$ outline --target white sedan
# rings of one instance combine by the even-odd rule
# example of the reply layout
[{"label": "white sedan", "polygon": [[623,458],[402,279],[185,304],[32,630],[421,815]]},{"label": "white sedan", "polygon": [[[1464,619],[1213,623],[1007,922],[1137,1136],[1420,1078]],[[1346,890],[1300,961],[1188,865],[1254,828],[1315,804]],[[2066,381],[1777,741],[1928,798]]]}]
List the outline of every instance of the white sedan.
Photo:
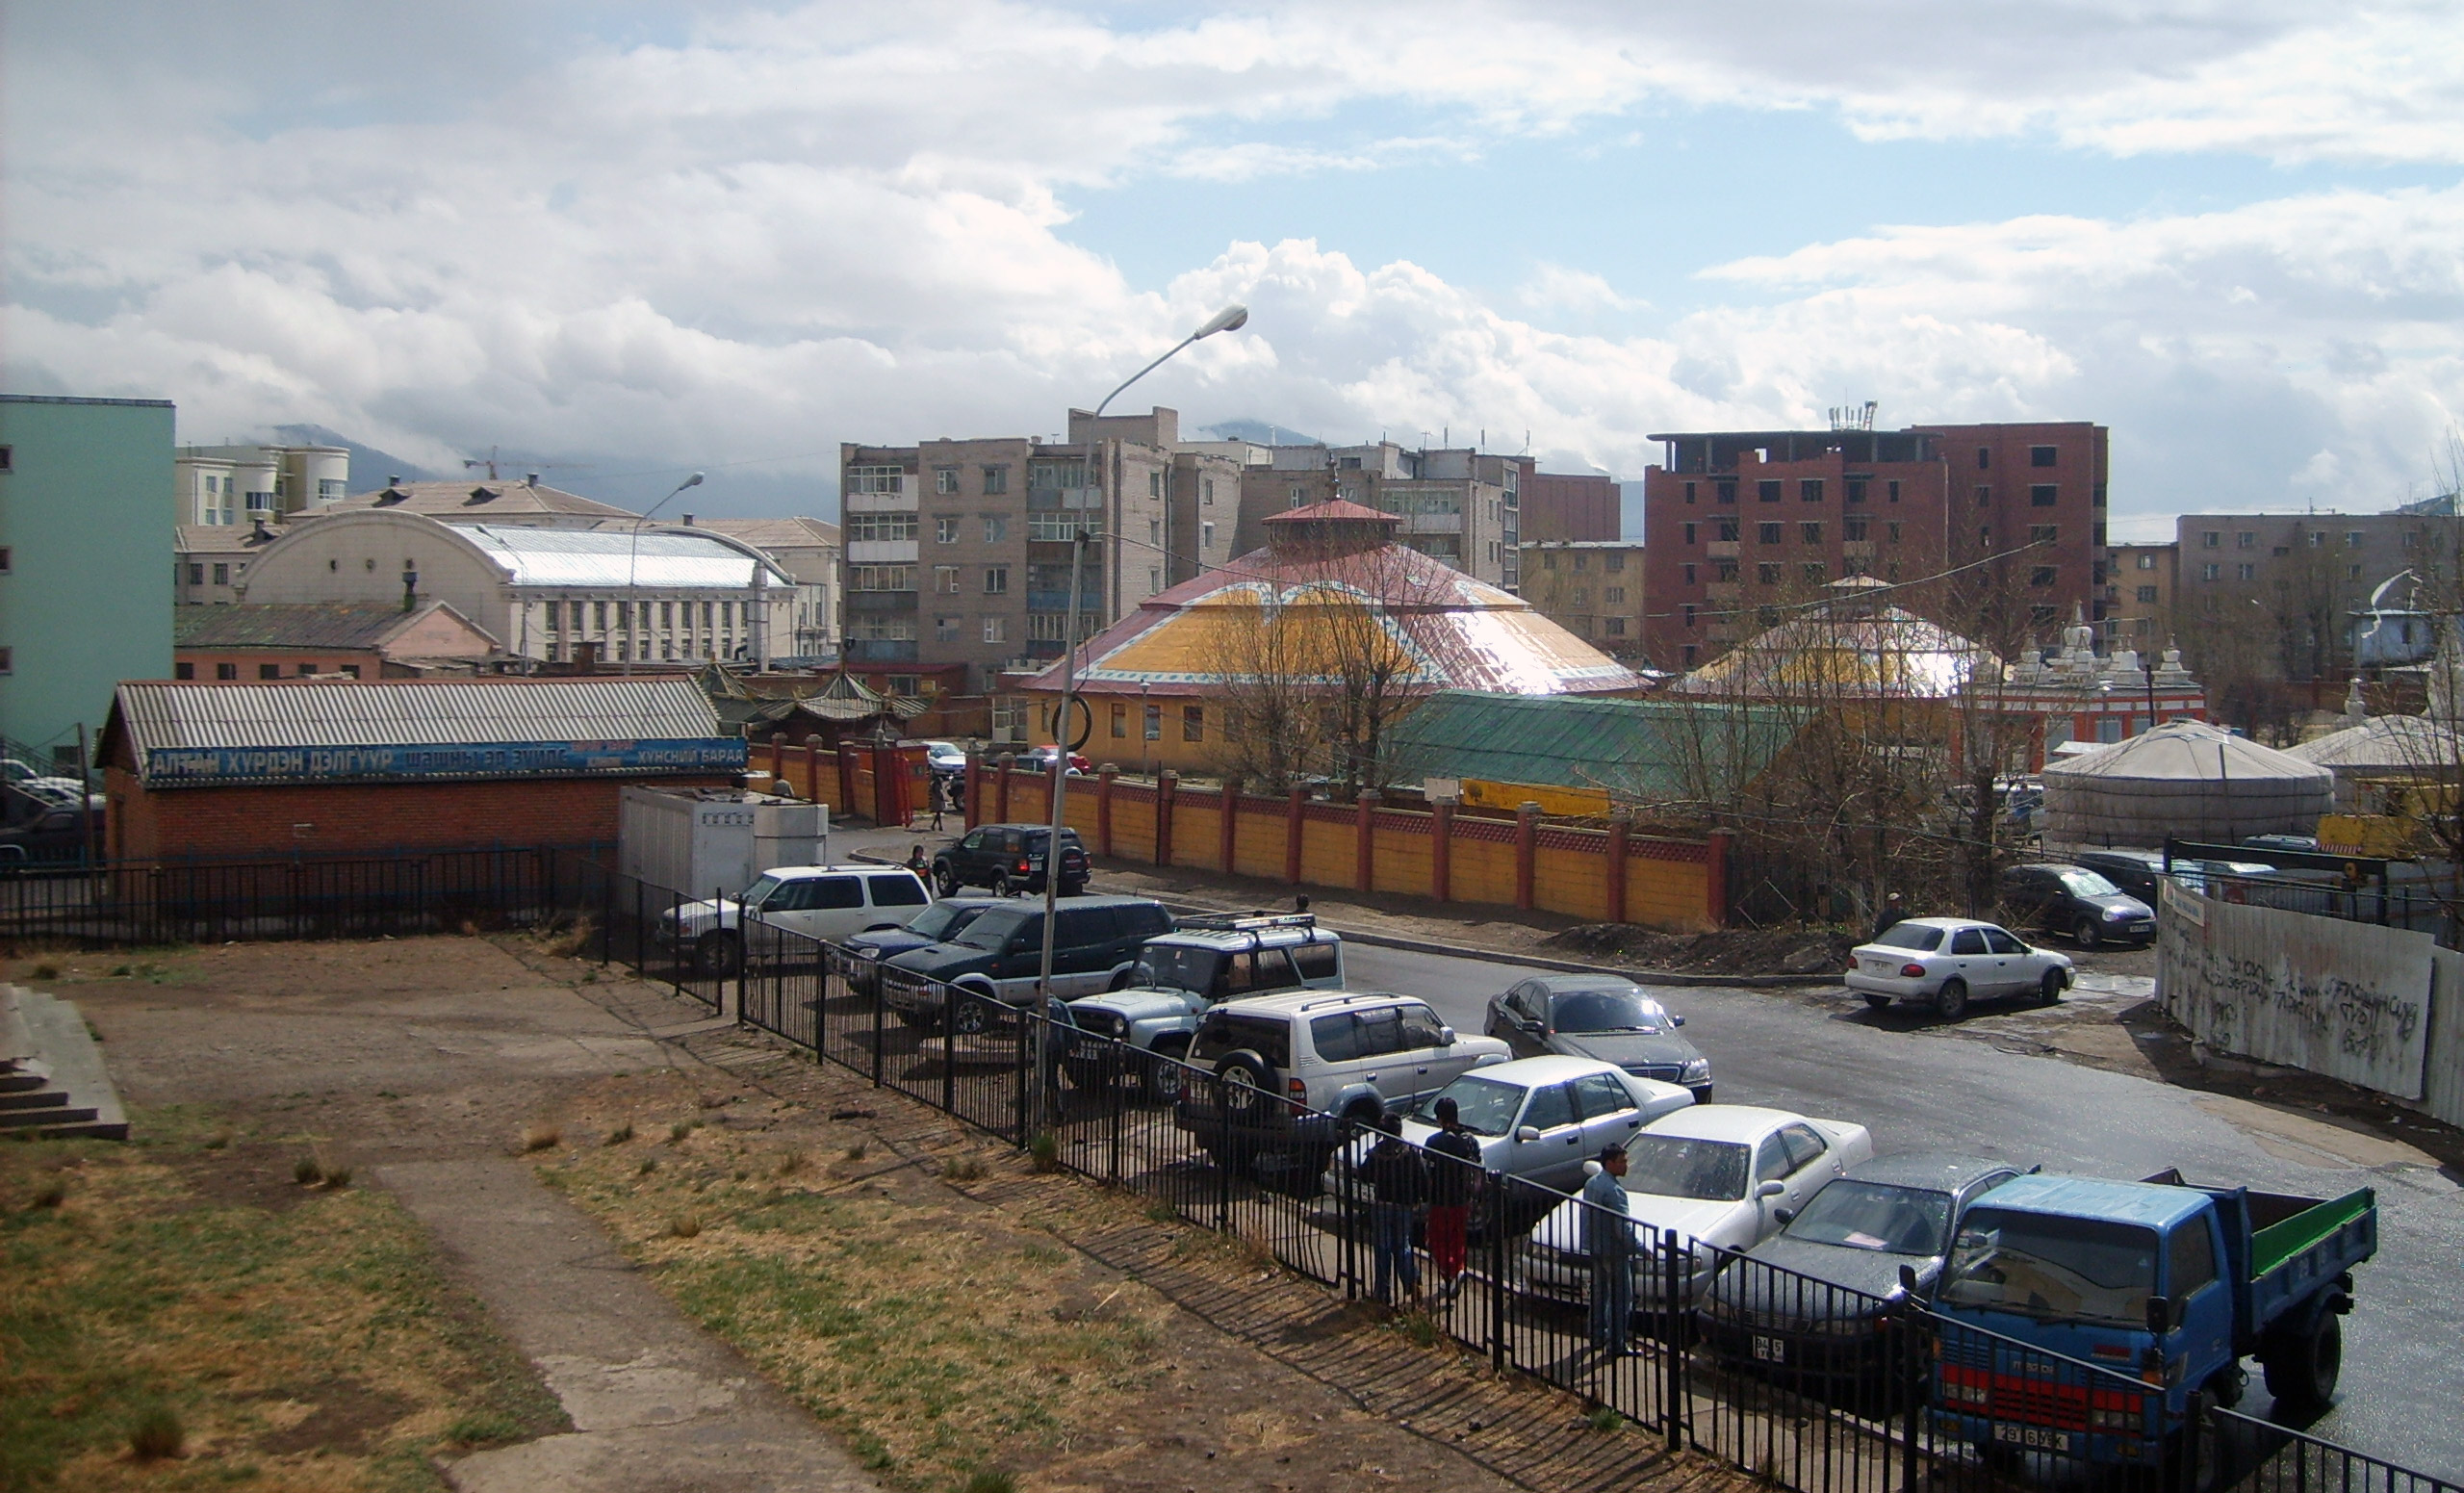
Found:
[{"label": "white sedan", "polygon": [[1903,920],[1853,951],[1844,982],[1877,1011],[1901,998],[1930,1002],[1945,1019],[1961,1017],[1971,998],[2027,994],[2047,1005],[2058,1001],[2076,974],[2071,958],[2057,951],[2033,947],[1996,924],[1960,918],[1927,917]]},{"label": "white sedan", "polygon": [[[1436,1104],[1441,1097],[1456,1100],[1459,1122],[1478,1145],[1483,1170],[1564,1192],[1579,1187],[1585,1178],[1584,1162],[1641,1131],[1648,1122],[1695,1103],[1692,1092],[1678,1085],[1636,1076],[1604,1060],[1549,1055],[1496,1064],[1464,1074],[1401,1117],[1399,1134],[1411,1144],[1424,1148],[1437,1134]],[[1371,1191],[1358,1175],[1376,1138],[1363,1135],[1350,1147],[1351,1186],[1364,1195]],[[1338,1152],[1321,1180],[1328,1196],[1340,1196],[1346,1187],[1344,1156]]]},{"label": "white sedan", "polygon": [[[1630,1167],[1625,1179],[1638,1301],[1662,1296],[1654,1248],[1663,1231],[1675,1231],[1694,1255],[1685,1288],[1698,1297],[1724,1257],[1714,1250],[1742,1251],[1775,1233],[1827,1182],[1872,1157],[1874,1147],[1866,1126],[1761,1107],[1724,1104],[1682,1109],[1651,1122],[1625,1146]],[[1557,1207],[1542,1220],[1524,1248],[1525,1280],[1531,1289],[1574,1299],[1587,1298],[1592,1268],[1584,1247],[1584,1203],[1578,1198]]]}]

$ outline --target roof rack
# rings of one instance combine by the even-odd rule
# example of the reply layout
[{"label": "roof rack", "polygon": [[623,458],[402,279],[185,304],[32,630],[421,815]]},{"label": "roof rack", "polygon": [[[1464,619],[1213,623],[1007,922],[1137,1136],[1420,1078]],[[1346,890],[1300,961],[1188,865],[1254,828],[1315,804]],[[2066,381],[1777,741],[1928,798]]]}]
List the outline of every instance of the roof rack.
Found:
[{"label": "roof rack", "polygon": [[1245,914],[1228,913],[1200,914],[1179,918],[1176,923],[1177,930],[1224,931],[1257,930],[1274,928],[1314,928],[1318,922],[1314,913],[1272,914],[1257,913]]}]

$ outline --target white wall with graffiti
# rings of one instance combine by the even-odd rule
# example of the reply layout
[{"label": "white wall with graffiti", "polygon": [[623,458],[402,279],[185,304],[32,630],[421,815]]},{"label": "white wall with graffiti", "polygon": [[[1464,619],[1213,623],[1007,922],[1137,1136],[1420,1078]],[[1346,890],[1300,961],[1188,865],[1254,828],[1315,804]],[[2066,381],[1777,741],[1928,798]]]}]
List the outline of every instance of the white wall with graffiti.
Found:
[{"label": "white wall with graffiti", "polygon": [[2159,925],[2158,997],[2169,1014],[2211,1050],[2334,1077],[2410,1101],[2449,1123],[2464,1124],[2464,955],[2441,948],[2426,934],[2269,908],[2225,903],[2166,883]]}]

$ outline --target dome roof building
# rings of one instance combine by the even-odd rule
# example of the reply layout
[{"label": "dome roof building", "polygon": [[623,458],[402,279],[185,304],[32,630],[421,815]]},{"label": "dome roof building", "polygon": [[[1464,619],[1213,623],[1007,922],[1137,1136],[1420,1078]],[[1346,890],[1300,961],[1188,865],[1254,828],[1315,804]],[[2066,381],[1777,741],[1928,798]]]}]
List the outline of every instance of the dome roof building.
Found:
[{"label": "dome roof building", "polygon": [[2169,837],[2215,843],[2261,833],[2310,834],[2333,804],[2333,781],[2327,768],[2197,721],[2175,721],[2076,759],[2045,764],[2043,836],[2048,848],[2111,845],[2154,848]]}]

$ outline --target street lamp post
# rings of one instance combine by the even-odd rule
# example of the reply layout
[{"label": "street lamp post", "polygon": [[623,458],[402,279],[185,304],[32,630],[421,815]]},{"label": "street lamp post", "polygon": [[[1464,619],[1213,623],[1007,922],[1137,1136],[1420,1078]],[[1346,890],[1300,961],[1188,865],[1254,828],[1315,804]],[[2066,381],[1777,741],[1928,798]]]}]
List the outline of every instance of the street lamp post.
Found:
[{"label": "street lamp post", "polygon": [[[1083,563],[1090,536],[1082,517],[1073,539],[1069,610],[1065,614],[1062,693],[1055,722],[1049,829],[1045,858],[1044,912],[1035,1022],[1035,1084],[1040,1098],[1035,1110],[1040,1122],[1048,1121],[1053,1108],[1049,1033],[1061,849],[1070,749],[1066,742],[1076,700],[1074,670]],[[1091,419],[1088,442],[1097,510],[1101,511],[1103,482],[1099,444],[1093,427],[1113,399],[1147,373],[1197,341],[1246,324],[1247,307],[1237,303],[1223,309],[1176,345],[1116,387],[1096,407]]]},{"label": "street lamp post", "polygon": [[696,471],[637,519],[631,528],[625,606],[628,635],[623,673],[631,675],[639,606],[635,592],[638,555],[638,542],[642,528],[658,509],[686,490],[702,484],[706,473]]}]

